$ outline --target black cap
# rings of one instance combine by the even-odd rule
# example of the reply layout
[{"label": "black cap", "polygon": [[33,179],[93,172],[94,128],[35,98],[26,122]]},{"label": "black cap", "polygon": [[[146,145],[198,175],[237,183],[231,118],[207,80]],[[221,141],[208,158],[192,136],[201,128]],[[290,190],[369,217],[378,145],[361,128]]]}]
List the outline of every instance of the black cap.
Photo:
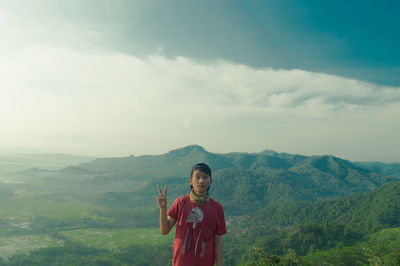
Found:
[{"label": "black cap", "polygon": [[207,164],[203,163],[199,163],[195,165],[192,168],[191,173],[191,177],[192,175],[195,170],[199,170],[204,173],[210,176],[211,179],[211,170],[209,166]]}]

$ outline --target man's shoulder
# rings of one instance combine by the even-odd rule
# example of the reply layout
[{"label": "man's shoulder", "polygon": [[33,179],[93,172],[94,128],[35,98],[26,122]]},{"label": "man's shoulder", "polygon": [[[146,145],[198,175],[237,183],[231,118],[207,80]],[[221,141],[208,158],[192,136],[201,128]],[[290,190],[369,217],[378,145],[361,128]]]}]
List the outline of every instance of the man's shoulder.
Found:
[{"label": "man's shoulder", "polygon": [[176,219],[179,214],[180,210],[186,206],[187,204],[188,199],[190,202],[190,199],[188,195],[185,195],[177,198],[176,198],[174,202],[168,211],[167,214],[173,218]]},{"label": "man's shoulder", "polygon": [[185,195],[182,195],[184,196],[179,197],[174,201],[178,202],[184,202],[188,200],[190,200],[190,198],[189,194]]},{"label": "man's shoulder", "polygon": [[222,204],[211,198],[210,199],[210,203],[216,207],[219,208],[223,209],[223,208]]}]

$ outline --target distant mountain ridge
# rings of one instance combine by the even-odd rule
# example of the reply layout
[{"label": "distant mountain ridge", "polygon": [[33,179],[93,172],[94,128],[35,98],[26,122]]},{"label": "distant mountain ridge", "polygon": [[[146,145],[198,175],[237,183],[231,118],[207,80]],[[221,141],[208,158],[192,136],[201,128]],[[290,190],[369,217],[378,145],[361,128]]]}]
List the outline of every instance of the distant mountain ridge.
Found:
[{"label": "distant mountain ridge", "polygon": [[394,178],[400,179],[400,163],[394,163],[388,164],[380,162],[354,162],[354,164],[360,167],[371,170],[384,175],[391,176],[396,177]]},{"label": "distant mountain ridge", "polygon": [[59,153],[43,153],[21,152],[12,152],[0,151],[0,173],[9,173],[27,170],[27,169],[38,168],[51,170],[55,170],[60,169],[69,165],[81,164],[85,162],[92,161],[95,157],[76,155],[65,154]]},{"label": "distant mountain ridge", "polygon": [[[214,182],[210,190],[211,196],[223,203],[229,214],[241,214],[261,208],[269,204],[280,202],[305,201],[315,201],[328,198],[335,198],[370,191],[395,179],[358,166],[349,161],[332,156],[308,156],[279,153],[267,150],[260,153],[228,153],[224,154],[210,153],[200,146],[196,145],[191,145],[159,155],[132,156],[120,158],[101,158],[78,166],[93,172],[98,172],[112,180],[124,179],[139,180],[148,183],[140,190],[123,196],[124,200],[138,200],[138,194],[152,202],[154,188],[157,184],[170,186],[169,191],[174,198],[186,191],[191,168],[195,163],[202,162],[208,163],[212,167]],[[112,198],[118,201],[118,192],[114,192]],[[142,200],[144,205],[147,200]]]},{"label": "distant mountain ridge", "polygon": [[185,176],[190,175],[190,169],[195,163],[202,162],[209,162],[214,171],[220,168],[225,168],[233,166],[222,156],[208,152],[198,145],[191,145],[183,148],[170,151],[167,153],[159,155],[153,155],[133,156],[118,158],[100,158],[84,164],[79,165],[87,169],[111,173],[116,176],[129,174],[133,177],[146,177],[146,175],[154,177],[172,176],[176,175],[181,176]]},{"label": "distant mountain ridge", "polygon": [[[214,171],[221,169],[238,167],[248,169],[264,168],[283,169],[288,169],[311,163],[313,167],[327,173],[345,175],[347,171],[338,173],[344,168],[348,168],[355,169],[366,172],[378,172],[370,167],[361,167],[365,164],[355,163],[329,155],[317,156],[308,156],[274,152],[270,150],[266,150],[260,153],[228,153],[224,154],[218,153],[211,153],[207,151],[202,147],[198,145],[191,145],[178,149],[172,150],[164,154],[156,155],[148,155],[113,158],[99,158],[89,162],[80,165],[80,167],[98,171],[119,173],[138,172],[139,170],[148,171],[148,167],[156,165],[164,170],[168,170],[175,174],[184,172],[180,170],[173,171],[182,167],[189,167],[198,162],[208,162]],[[165,176],[165,173],[161,175]]]}]

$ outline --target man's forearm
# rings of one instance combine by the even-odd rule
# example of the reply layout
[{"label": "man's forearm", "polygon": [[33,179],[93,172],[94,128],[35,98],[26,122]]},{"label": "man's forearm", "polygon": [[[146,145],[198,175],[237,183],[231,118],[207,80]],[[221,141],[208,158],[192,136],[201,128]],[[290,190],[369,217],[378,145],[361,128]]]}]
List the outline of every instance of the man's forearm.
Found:
[{"label": "man's forearm", "polygon": [[216,264],[217,266],[221,266],[222,264],[223,247],[222,242],[222,236],[215,235],[215,258]]},{"label": "man's forearm", "polygon": [[169,227],[169,223],[167,217],[166,208],[160,208],[160,230],[162,234],[168,234],[170,229]]}]

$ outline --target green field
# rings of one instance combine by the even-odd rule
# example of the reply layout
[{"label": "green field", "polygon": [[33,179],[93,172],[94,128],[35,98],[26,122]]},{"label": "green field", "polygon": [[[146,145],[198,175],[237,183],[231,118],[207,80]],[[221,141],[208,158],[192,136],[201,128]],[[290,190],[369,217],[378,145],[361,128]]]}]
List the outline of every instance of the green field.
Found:
[{"label": "green field", "polygon": [[[101,249],[115,250],[135,244],[145,244],[154,245],[171,243],[171,249],[174,236],[174,229],[169,235],[165,236],[160,233],[159,228],[151,228],[141,229],[113,229],[109,230],[105,229],[80,229],[60,232],[60,234],[73,241],[80,242],[90,247]],[[48,247],[60,247],[64,245],[64,241],[45,234],[39,234],[37,235],[30,235],[6,237],[0,237],[0,257],[6,259],[10,256],[16,254],[27,254],[32,250]]]},{"label": "green field", "polygon": [[95,209],[102,209],[101,207],[92,205],[87,203],[72,201],[57,202],[53,200],[47,199],[42,199],[34,197],[26,197],[22,198],[17,198],[10,200],[7,202],[0,202],[0,215],[4,217],[25,218],[33,216],[47,216],[60,219],[65,218],[69,218],[87,216],[92,216]]},{"label": "green field", "polygon": [[50,247],[58,247],[63,245],[63,241],[52,237],[48,235],[42,234],[44,235],[30,235],[20,236],[4,237],[0,237],[0,257],[5,259],[11,255],[16,254],[25,254],[32,250],[41,248]]},{"label": "green field", "polygon": [[78,241],[90,247],[114,250],[120,247],[126,247],[133,244],[162,244],[170,242],[172,243],[175,234],[174,230],[168,235],[162,235],[159,230],[159,228],[137,228],[135,229],[115,229],[111,230],[103,229],[82,229],[60,232],[60,234],[72,240]]}]

